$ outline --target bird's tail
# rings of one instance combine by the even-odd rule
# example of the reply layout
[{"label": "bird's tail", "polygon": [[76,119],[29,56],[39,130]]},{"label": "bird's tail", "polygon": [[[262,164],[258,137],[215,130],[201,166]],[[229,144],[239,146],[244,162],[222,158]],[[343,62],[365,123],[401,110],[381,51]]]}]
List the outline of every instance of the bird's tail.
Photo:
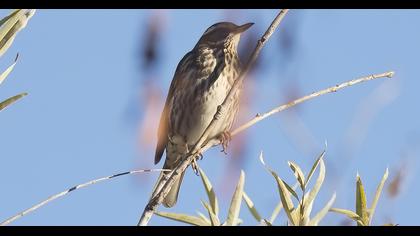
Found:
[{"label": "bird's tail", "polygon": [[[177,201],[180,188],[185,172],[185,171],[180,174],[179,178],[175,181],[166,197],[165,198],[162,203],[165,207],[169,208],[173,207],[176,203]],[[156,183],[154,187],[152,196],[155,194],[156,188],[162,180],[163,176],[171,176],[169,175],[173,172],[161,172]],[[168,163],[168,161],[165,161],[163,168],[173,170],[178,165],[173,165],[173,163]]]}]

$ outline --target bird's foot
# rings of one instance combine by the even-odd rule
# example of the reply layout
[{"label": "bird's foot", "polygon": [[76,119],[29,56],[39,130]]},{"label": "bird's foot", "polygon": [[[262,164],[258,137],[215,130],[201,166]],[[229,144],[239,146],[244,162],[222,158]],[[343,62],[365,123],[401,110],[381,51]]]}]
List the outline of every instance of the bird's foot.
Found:
[{"label": "bird's foot", "polygon": [[231,140],[232,139],[231,134],[229,131],[225,131],[221,133],[219,137],[223,149],[220,151],[223,152],[226,154],[227,154],[227,149],[229,144]]}]

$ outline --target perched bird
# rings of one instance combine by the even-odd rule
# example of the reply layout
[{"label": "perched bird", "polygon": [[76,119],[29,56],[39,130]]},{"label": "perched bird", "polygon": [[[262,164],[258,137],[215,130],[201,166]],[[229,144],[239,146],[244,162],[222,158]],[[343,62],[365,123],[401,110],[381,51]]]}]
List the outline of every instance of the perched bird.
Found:
[{"label": "perched bird", "polygon": [[[163,168],[172,170],[177,166],[188,151],[198,140],[213,118],[218,106],[223,102],[240,73],[241,67],[237,51],[237,47],[242,33],[251,27],[254,23],[249,23],[239,26],[229,22],[221,22],[213,25],[206,30],[192,50],[185,55],[179,63],[170,86],[166,101],[160,120],[158,131],[158,140],[155,155],[155,165],[159,162],[166,148],[166,158]],[[238,111],[240,90],[238,89],[222,119],[218,121],[218,125],[211,131],[208,139],[221,138],[224,150],[229,138],[229,132]],[[172,186],[170,191],[162,203],[166,207],[171,207],[176,204],[181,184],[185,171]],[[156,186],[164,175],[169,175],[170,172],[162,172],[157,182]]]}]

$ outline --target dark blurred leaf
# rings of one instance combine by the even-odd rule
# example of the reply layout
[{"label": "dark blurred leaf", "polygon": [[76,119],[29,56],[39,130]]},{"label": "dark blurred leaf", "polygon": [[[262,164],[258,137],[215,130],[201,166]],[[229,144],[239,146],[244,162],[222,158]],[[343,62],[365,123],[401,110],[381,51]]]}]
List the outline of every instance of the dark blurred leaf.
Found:
[{"label": "dark blurred leaf", "polygon": [[161,31],[159,15],[152,15],[149,20],[147,24],[146,31],[141,35],[144,35],[143,43],[143,47],[141,48],[141,52],[143,64],[143,69],[148,69],[154,65],[155,65],[158,59],[159,46],[158,44],[160,37],[160,31]]},{"label": "dark blurred leaf", "polygon": [[397,169],[393,171],[395,173],[392,178],[389,182],[387,189],[388,196],[391,198],[393,198],[397,197],[400,192],[404,179],[407,173],[407,169],[406,167],[407,163],[404,161],[400,162],[402,163]]}]

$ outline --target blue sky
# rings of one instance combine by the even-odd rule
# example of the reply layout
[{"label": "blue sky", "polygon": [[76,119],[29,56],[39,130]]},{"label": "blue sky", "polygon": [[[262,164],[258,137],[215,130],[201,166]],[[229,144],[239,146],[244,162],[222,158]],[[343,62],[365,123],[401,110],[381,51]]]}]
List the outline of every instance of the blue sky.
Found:
[{"label": "blue sky", "polygon": [[[290,94],[302,95],[358,77],[392,70],[397,72],[392,80],[382,79],[358,85],[309,101],[288,112],[278,114],[250,128],[245,134],[245,151],[242,156],[243,161],[231,168],[226,168],[231,162],[217,147],[207,152],[200,164],[214,184],[222,209],[221,218],[226,217],[229,201],[241,168],[246,172],[245,189],[263,216],[269,217],[279,198],[274,180],[264,169],[258,159],[260,151],[264,152],[265,161],[291,184],[294,177],[286,164],[288,160],[296,161],[307,173],[327,140],[328,146],[326,157],[327,177],[314,206],[314,212],[320,209],[336,190],[337,197],[334,207],[354,209],[356,172],[362,177],[370,203],[376,188],[386,168],[390,168],[389,184],[400,167],[405,167],[400,193],[393,199],[384,191],[372,223],[381,224],[391,221],[403,225],[416,225],[420,223],[416,214],[420,192],[414,180],[419,177],[418,167],[420,119],[418,106],[420,35],[417,25],[420,21],[420,10],[292,10],[261,52],[260,68],[253,72],[246,85],[252,91],[246,99],[250,101],[249,107],[243,110],[243,121],[250,119],[258,112],[264,112],[287,101]],[[159,112],[177,64],[184,54],[191,50],[206,28],[218,21],[232,21],[238,24],[255,22],[251,30],[243,35],[242,45],[250,35],[262,35],[276,14],[277,10],[39,10],[17,37],[13,45],[0,60],[0,68],[6,68],[19,51],[20,57],[14,71],[0,87],[0,99],[26,91],[29,95],[0,114],[1,144],[0,184],[3,188],[0,204],[0,219],[5,219],[68,187],[99,177],[138,168],[153,168],[153,158],[157,121],[147,108],[146,84],[154,84],[161,95],[154,107],[154,112]],[[15,221],[12,225],[135,225],[146,203],[157,173],[127,176],[77,191]],[[180,199],[176,207],[167,211],[195,214],[196,210],[204,211],[199,199],[207,199],[200,180],[189,169],[180,192]],[[162,19],[162,36],[159,40],[159,62],[151,70],[145,71],[138,56],[151,17]],[[337,225],[345,218],[331,212],[320,224],[325,225]],[[281,46],[281,34],[291,33],[293,41],[290,52]],[[152,133],[145,139],[138,138],[147,117],[152,117],[149,128]],[[256,225],[255,221],[243,204],[241,216],[246,225]],[[151,225],[172,225],[177,223],[156,216],[151,219]],[[275,224],[285,225],[286,219],[282,211]],[[2,17],[8,12],[1,10]]]}]

